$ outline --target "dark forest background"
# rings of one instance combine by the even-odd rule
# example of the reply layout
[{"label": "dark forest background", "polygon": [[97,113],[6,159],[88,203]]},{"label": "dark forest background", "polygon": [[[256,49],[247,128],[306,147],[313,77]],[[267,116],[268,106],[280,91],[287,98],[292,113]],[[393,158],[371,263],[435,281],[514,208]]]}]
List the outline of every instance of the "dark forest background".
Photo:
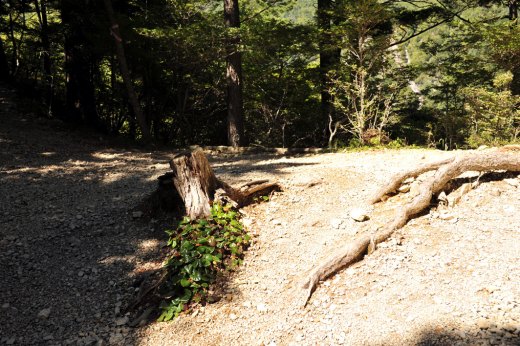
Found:
[{"label": "dark forest background", "polygon": [[290,147],[324,146],[335,147],[388,144],[414,144],[447,149],[474,147],[519,141],[520,135],[520,31],[517,0],[495,1],[463,0],[382,1],[378,0],[218,0],[3,0],[0,4],[0,79],[15,86],[21,94],[30,97],[38,114],[138,141],[177,146],[198,145],[248,145]]}]

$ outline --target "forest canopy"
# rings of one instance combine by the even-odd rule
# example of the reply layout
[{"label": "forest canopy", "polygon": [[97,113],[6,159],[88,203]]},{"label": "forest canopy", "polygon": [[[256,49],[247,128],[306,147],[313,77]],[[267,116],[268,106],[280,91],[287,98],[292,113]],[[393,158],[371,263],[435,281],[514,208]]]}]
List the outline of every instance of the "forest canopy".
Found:
[{"label": "forest canopy", "polygon": [[132,140],[177,146],[200,145],[246,145],[291,147],[322,146],[338,147],[385,144],[391,141],[449,149],[518,142],[520,131],[520,31],[517,0],[396,1],[392,0],[153,0],[8,0],[0,2],[0,79],[16,86],[20,93],[31,97],[40,115],[94,128],[109,134],[125,136]]}]

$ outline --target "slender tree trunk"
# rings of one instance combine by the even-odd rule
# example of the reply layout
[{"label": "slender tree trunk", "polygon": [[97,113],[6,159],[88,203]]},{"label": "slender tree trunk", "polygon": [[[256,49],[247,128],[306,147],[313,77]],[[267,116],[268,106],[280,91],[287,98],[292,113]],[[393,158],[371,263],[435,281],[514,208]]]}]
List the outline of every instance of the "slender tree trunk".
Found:
[{"label": "slender tree trunk", "polygon": [[50,42],[48,30],[47,7],[46,0],[35,0],[34,2],[40,26],[40,38],[43,51],[43,69],[47,80],[50,80],[51,76],[51,59]]},{"label": "slender tree trunk", "polygon": [[78,85],[78,75],[75,61],[76,59],[75,52],[73,47],[74,43],[72,38],[67,35],[65,38],[64,47],[64,55],[65,61],[64,61],[66,93],[65,110],[65,119],[74,122],[80,122],[81,118],[80,105],[81,105],[79,88]]},{"label": "slender tree trunk", "polygon": [[140,127],[144,141],[149,143],[152,140],[149,128],[144,114],[133,86],[126,58],[123,42],[118,24],[116,21],[111,0],[104,0],[105,7],[111,24],[111,35],[113,36],[116,48],[116,52],[122,77],[127,91],[129,102],[136,117]]},{"label": "slender tree trunk", "polygon": [[3,42],[0,35],[0,80],[5,82],[9,80],[10,73],[9,72],[9,67],[7,59],[4,48]]},{"label": "slender tree trunk", "polygon": [[320,127],[326,129],[330,120],[334,118],[334,101],[331,92],[333,73],[340,61],[341,50],[334,43],[331,31],[333,4],[333,0],[318,0],[317,17],[318,23],[318,27],[320,31],[319,42],[320,69],[319,70],[321,87],[321,115],[319,123]]},{"label": "slender tree trunk", "polygon": [[[243,105],[242,82],[243,84],[242,73],[241,54],[239,50],[240,37],[236,31],[232,31],[231,35],[227,38],[226,47],[227,57],[226,61],[227,67],[226,75],[227,79],[227,96],[228,118],[228,143],[230,146],[237,147],[244,144],[244,124]],[[224,13],[225,23],[227,28],[240,28],[239,9],[238,0],[224,0]]]},{"label": "slender tree trunk", "polygon": [[53,82],[52,80],[51,51],[49,35],[48,31],[47,8],[46,0],[34,0],[35,8],[38,16],[40,27],[40,39],[42,47],[43,55],[43,64],[44,80],[45,94],[46,102],[48,106],[49,114],[47,115],[52,115],[52,107],[53,93],[52,86]]},{"label": "slender tree trunk", "polygon": [[518,0],[509,0],[508,4],[509,10],[509,18],[510,20],[514,20],[518,19]]},{"label": "slender tree trunk", "polygon": [[9,0],[9,37],[11,40],[12,49],[11,62],[11,72],[13,77],[16,73],[18,68],[18,44],[16,38],[14,34],[14,23],[13,14],[14,8],[13,1]]},{"label": "slender tree trunk", "polygon": [[[516,63],[512,70],[513,75],[513,79],[511,85],[511,91],[513,95],[520,95],[520,62],[516,62]],[[509,19],[512,21],[517,20],[515,21],[518,21],[518,0],[509,0],[508,7],[509,5]],[[519,23],[517,22],[517,26]]]}]

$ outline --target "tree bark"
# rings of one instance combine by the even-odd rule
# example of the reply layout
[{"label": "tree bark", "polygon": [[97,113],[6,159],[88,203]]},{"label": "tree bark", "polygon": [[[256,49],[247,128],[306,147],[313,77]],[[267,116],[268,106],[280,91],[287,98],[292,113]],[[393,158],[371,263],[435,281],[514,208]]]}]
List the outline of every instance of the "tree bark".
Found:
[{"label": "tree bark", "polygon": [[[300,286],[296,296],[301,306],[305,306],[319,282],[326,279],[340,270],[358,261],[375,250],[376,245],[386,240],[397,230],[403,227],[409,219],[421,212],[430,205],[431,199],[443,189],[450,180],[467,171],[477,171],[482,172],[495,170],[520,171],[520,146],[506,146],[500,149],[478,152],[472,152],[446,160],[432,163],[397,176],[381,191],[392,191],[405,179],[432,170],[436,170],[435,175],[421,184],[419,190],[419,194],[412,199],[408,204],[396,212],[393,220],[381,229],[374,231],[370,234],[363,235],[352,243],[348,244],[309,272],[305,279]],[[371,201],[380,200],[375,198]]]},{"label": "tree bark", "polygon": [[40,27],[40,39],[43,51],[43,68],[45,76],[46,82],[50,81],[52,77],[51,68],[51,54],[49,34],[48,30],[47,7],[46,0],[34,0],[35,7],[39,21]]},{"label": "tree bark", "polygon": [[4,45],[2,40],[0,36],[0,80],[5,81],[3,82],[9,81],[9,79],[10,75],[8,62],[7,57],[5,53]]},{"label": "tree bark", "polygon": [[127,91],[129,102],[137,119],[143,138],[145,142],[151,142],[152,140],[148,125],[137,95],[133,87],[129,69],[127,63],[123,42],[118,24],[116,20],[111,0],[104,0],[105,7],[110,21],[111,27],[110,29],[115,43],[118,60],[122,77]]},{"label": "tree bark", "polygon": [[509,20],[514,20],[518,19],[518,0],[508,0],[509,16]]},{"label": "tree bark", "polygon": [[[520,62],[517,61],[514,65],[511,72],[513,73],[513,79],[511,85],[511,91],[513,95],[520,96]],[[508,4],[509,10],[509,20],[514,21],[516,20],[518,22],[515,24],[519,25],[518,20],[518,0],[509,0]]]},{"label": "tree bark", "polygon": [[45,94],[46,102],[48,106],[48,116],[52,115],[52,104],[53,96],[52,83],[53,85],[52,76],[51,53],[51,49],[48,28],[47,9],[47,5],[46,0],[34,0],[34,3],[38,18],[40,26],[40,39],[42,47],[43,53],[43,62],[44,82]]},{"label": "tree bark", "polygon": [[226,55],[227,101],[228,114],[227,118],[228,144],[231,146],[236,147],[244,145],[244,126],[243,103],[243,94],[242,63],[241,54],[239,46],[240,42],[240,37],[237,30],[240,28],[239,9],[238,0],[224,0],[224,13],[225,25],[230,33],[226,41]]},{"label": "tree bark", "polygon": [[89,23],[78,23],[78,15],[83,11],[87,10],[82,3],[71,0],[61,0],[61,14],[62,22],[66,29],[65,34],[64,45],[66,84],[66,110],[65,119],[71,121],[78,122],[82,121],[93,126],[98,126],[99,119],[96,104],[95,89],[92,76],[93,72],[96,68],[96,64],[90,48],[90,44],[85,37],[85,32],[91,28]]},{"label": "tree bark", "polygon": [[9,19],[9,35],[8,35],[11,41],[12,50],[11,61],[11,74],[12,76],[16,75],[16,73],[18,69],[18,62],[19,64],[18,55],[18,44],[16,38],[14,34],[14,22],[13,15],[14,7],[13,2],[14,1],[10,0],[8,1],[9,7],[8,17]]},{"label": "tree bark", "polygon": [[210,200],[212,200],[218,184],[215,176],[207,159],[202,151],[197,151],[187,154],[180,154],[176,156],[170,162],[170,166],[173,172],[173,183],[184,203],[186,210],[186,215],[192,219],[204,218],[210,216]]}]

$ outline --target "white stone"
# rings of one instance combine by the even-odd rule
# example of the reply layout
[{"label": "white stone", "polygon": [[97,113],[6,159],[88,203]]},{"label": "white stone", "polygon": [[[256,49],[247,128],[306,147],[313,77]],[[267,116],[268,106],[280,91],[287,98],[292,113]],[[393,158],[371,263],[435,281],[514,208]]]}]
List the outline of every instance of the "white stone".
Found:
[{"label": "white stone", "polygon": [[47,308],[42,310],[38,313],[38,318],[43,319],[47,319],[49,316],[51,312],[51,308]]},{"label": "white stone", "polygon": [[407,185],[403,185],[399,187],[398,191],[401,193],[405,193],[410,191],[411,187],[411,185],[409,184],[405,184]]},{"label": "white stone", "polygon": [[367,214],[366,210],[365,210],[361,208],[355,208],[351,210],[350,214],[351,218],[355,220],[355,221],[362,222],[369,219],[369,217]]},{"label": "white stone", "polygon": [[263,303],[260,303],[259,305],[258,303],[256,307],[259,312],[267,312],[268,310],[267,306]]},{"label": "white stone", "polygon": [[343,221],[340,219],[334,218],[330,220],[330,222],[331,226],[335,229],[339,229]]}]

